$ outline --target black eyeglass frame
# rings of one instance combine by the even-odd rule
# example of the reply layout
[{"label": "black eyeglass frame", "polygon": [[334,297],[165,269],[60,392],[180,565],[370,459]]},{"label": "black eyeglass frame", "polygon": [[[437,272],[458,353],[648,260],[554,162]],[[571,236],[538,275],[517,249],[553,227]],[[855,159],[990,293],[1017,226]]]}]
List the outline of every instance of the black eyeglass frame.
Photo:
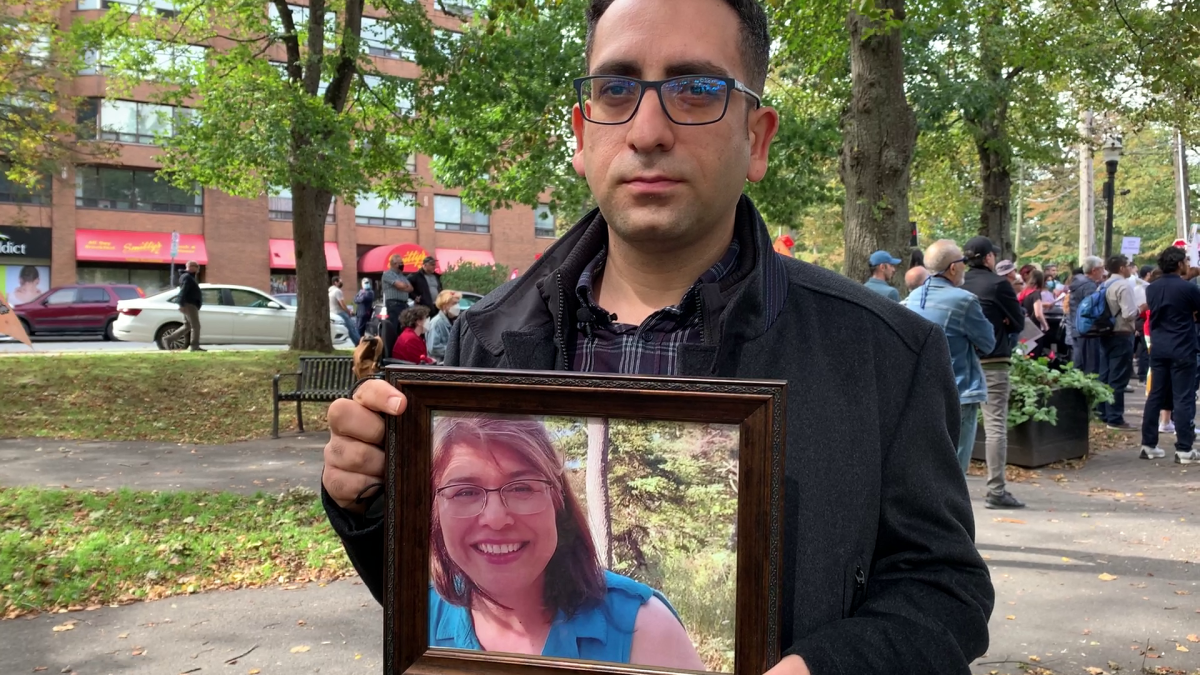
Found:
[{"label": "black eyeglass frame", "polygon": [[[573,82],[583,119],[590,123],[609,126],[617,126],[629,123],[637,114],[647,91],[654,90],[664,113],[672,123],[682,126],[704,126],[720,122],[726,116],[733,91],[739,91],[751,97],[755,103],[755,109],[762,108],[762,98],[737,79],[723,76],[698,74],[679,76],[661,80],[645,80],[619,75],[605,75],[601,74],[576,78]],[[661,89],[666,83],[694,78],[705,78],[723,82],[728,89],[721,115],[709,122],[678,122],[671,115],[665,103]],[[582,89],[585,84],[596,79],[621,79],[636,83],[641,87],[638,100],[628,118],[620,122],[603,122],[590,119],[587,115]]]}]

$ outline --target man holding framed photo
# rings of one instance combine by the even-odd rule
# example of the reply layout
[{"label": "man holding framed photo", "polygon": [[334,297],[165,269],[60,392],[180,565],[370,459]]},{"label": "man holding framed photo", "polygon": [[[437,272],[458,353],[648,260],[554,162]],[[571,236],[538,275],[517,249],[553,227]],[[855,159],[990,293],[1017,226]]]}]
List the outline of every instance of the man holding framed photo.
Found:
[{"label": "man holding framed photo", "polygon": [[[456,322],[446,356],[448,366],[788,380],[782,607],[782,658],[770,675],[845,673],[968,673],[968,663],[986,650],[994,592],[986,567],[974,546],[973,515],[954,449],[960,409],[946,341],[941,329],[842,276],[776,254],[762,218],[742,192],[746,181],[763,179],[779,115],[761,102],[770,45],[764,12],[755,0],[594,0],[588,14],[588,75],[574,82],[579,102],[572,117],[577,146],[574,162],[599,204],[522,275],[491,294]],[[331,521],[367,586],[380,598],[385,557],[383,519],[375,514],[385,462],[383,414],[399,414],[407,404],[402,394],[382,381],[367,382],[329,408],[331,439],[324,452],[323,499]]]}]

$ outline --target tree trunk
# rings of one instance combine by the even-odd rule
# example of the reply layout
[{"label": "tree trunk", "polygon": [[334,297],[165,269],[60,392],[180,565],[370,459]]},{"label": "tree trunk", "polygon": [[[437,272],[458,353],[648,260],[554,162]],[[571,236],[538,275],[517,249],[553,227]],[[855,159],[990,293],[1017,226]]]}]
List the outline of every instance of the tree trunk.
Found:
[{"label": "tree trunk", "polygon": [[[840,152],[840,175],[846,191],[844,210],[845,274],[854,280],[865,281],[869,271],[868,257],[875,250],[888,250],[902,262],[892,282],[900,288],[908,265],[910,236],[909,205],[910,172],[917,134],[915,115],[905,96],[901,29],[885,29],[876,22],[851,10],[848,16],[852,85],[850,102],[842,116],[843,146]],[[874,5],[881,11],[891,11],[893,19],[903,21],[905,14],[903,0],[881,0]],[[872,29],[881,31],[862,39]]]},{"label": "tree trunk", "polygon": [[609,437],[607,420],[603,418],[587,418],[588,440],[586,471],[586,497],[589,526],[601,564],[607,569],[611,569],[612,563],[611,551],[612,547],[611,514],[609,498],[608,473],[609,463]]},{"label": "tree trunk", "polygon": [[329,280],[324,245],[325,222],[332,198],[331,193],[293,182],[292,188],[293,206],[293,228],[297,281],[297,314],[290,346],[294,351],[333,352],[328,299]]},{"label": "tree trunk", "polygon": [[1013,181],[1012,176],[1011,157],[1006,151],[996,149],[1001,146],[1004,133],[1002,121],[986,120],[983,134],[977,136],[977,150],[980,161],[981,180],[983,188],[980,234],[989,238],[1003,252],[996,258],[1014,260],[1014,251],[1011,233],[1012,211],[1011,207]]}]

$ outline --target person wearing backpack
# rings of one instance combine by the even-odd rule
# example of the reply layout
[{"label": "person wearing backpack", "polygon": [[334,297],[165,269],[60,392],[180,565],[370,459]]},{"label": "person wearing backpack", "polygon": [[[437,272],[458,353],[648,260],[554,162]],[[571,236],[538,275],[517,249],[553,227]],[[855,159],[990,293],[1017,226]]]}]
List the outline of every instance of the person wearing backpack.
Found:
[{"label": "person wearing backpack", "polygon": [[1007,491],[1006,484],[1008,399],[1010,393],[1009,370],[1017,337],[1025,326],[1025,317],[1012,285],[1007,279],[994,272],[998,250],[989,238],[978,236],[967,241],[962,250],[968,267],[962,287],[978,297],[984,315],[992,325],[996,346],[988,353],[979,355],[986,383],[987,397],[982,407],[984,423],[988,480],[985,506],[990,509],[1009,509],[1024,508],[1024,504]]},{"label": "person wearing backpack", "polygon": [[[1111,277],[1102,287],[1111,329],[1102,332],[1100,339],[1101,359],[1099,380],[1113,389],[1113,403],[1100,403],[1098,413],[1110,429],[1128,431],[1136,428],[1124,420],[1124,398],[1132,372],[1133,342],[1138,312],[1133,290],[1127,280],[1132,271],[1125,255],[1114,255],[1107,260],[1106,267]],[[1086,308],[1082,307],[1080,311],[1082,315]]]},{"label": "person wearing backpack", "polygon": [[1104,261],[1096,256],[1088,256],[1082,261],[1080,273],[1075,275],[1069,284],[1067,310],[1068,341],[1072,347],[1071,353],[1073,362],[1078,369],[1086,373],[1099,374],[1099,338],[1095,336],[1081,335],[1076,326],[1080,306],[1087,298],[1095,293],[1104,276]]}]

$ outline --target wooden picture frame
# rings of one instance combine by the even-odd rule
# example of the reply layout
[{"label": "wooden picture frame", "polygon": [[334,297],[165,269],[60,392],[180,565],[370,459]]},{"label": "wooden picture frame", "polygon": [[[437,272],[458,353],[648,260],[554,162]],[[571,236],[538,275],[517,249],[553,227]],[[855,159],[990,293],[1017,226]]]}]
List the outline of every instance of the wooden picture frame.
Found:
[{"label": "wooden picture frame", "polygon": [[725,380],[693,378],[391,366],[383,377],[407,396],[406,412],[387,420],[384,675],[561,675],[568,671],[588,670],[616,675],[696,671],[482,651],[430,647],[431,532],[434,492],[431,481],[434,420],[435,414],[601,418],[637,423],[655,421],[734,426],[736,430],[736,533],[730,546],[736,550],[733,675],[762,675],[779,660],[781,564],[786,382]]}]

